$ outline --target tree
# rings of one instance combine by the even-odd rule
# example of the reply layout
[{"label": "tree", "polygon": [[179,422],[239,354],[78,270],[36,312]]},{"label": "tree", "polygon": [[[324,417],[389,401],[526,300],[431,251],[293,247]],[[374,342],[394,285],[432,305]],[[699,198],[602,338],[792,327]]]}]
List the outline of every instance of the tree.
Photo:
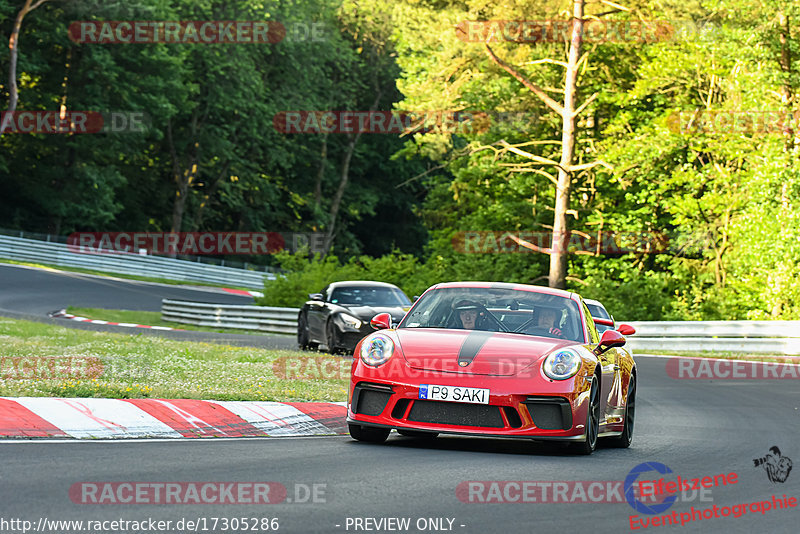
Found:
[{"label": "tree", "polygon": [[25,0],[24,4],[18,12],[14,24],[9,41],[9,61],[8,76],[9,98],[7,109],[7,114],[0,125],[0,135],[4,132],[8,123],[16,109],[19,97],[18,93],[17,78],[17,67],[19,48],[19,37],[22,24],[24,18],[27,14],[36,9],[49,0],[37,0],[34,4],[33,0]]}]

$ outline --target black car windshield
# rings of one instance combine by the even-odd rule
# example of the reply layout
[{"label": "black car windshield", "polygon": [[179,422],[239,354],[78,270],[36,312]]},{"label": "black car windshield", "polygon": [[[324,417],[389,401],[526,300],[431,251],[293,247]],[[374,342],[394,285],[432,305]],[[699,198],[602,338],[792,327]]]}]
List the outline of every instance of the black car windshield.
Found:
[{"label": "black car windshield", "polygon": [[594,304],[586,303],[587,307],[594,318],[609,319],[611,318],[607,311],[602,307]]},{"label": "black car windshield", "polygon": [[511,289],[455,287],[437,289],[427,292],[404,318],[397,328],[431,328],[481,330],[503,332],[571,340],[583,343],[585,339],[578,303],[563,296]]},{"label": "black car windshield", "polygon": [[387,287],[352,286],[335,288],[331,293],[330,303],[346,306],[398,307],[409,306],[411,303],[407,296],[397,288]]}]

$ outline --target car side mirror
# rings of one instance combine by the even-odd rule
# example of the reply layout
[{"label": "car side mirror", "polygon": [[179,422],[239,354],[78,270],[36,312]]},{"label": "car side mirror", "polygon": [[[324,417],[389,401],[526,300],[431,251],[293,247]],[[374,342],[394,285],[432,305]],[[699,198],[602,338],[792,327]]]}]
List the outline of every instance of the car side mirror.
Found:
[{"label": "car side mirror", "polygon": [[420,297],[420,295],[414,295],[413,298],[413,302],[416,302]]},{"label": "car side mirror", "polygon": [[313,301],[323,301],[323,295],[320,293],[311,293],[313,294],[309,294],[309,298]]},{"label": "car side mirror", "polygon": [[614,327],[614,325],[613,320],[602,318],[593,318],[594,323],[597,325],[601,325],[608,326],[612,328]]},{"label": "car side mirror", "polygon": [[621,324],[616,330],[621,334],[624,336],[629,336],[635,334],[636,332],[635,328],[633,326],[626,324]]},{"label": "car side mirror", "polygon": [[593,351],[598,356],[611,348],[624,346],[626,342],[625,337],[619,332],[615,330],[607,330],[602,335],[600,342]]},{"label": "car side mirror", "polygon": [[388,313],[380,313],[373,317],[370,322],[371,327],[376,330],[387,329],[391,328],[392,316]]}]

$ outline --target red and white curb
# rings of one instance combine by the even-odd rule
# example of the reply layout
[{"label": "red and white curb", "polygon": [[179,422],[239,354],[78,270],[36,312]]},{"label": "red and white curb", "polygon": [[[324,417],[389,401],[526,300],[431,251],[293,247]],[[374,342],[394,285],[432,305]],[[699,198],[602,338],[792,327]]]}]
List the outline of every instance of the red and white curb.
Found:
[{"label": "red and white curb", "polygon": [[260,297],[264,296],[262,292],[256,291],[252,291],[236,289],[228,288],[220,288],[225,292],[232,294],[244,296]]},{"label": "red and white curb", "polygon": [[55,318],[60,318],[94,324],[108,325],[133,328],[143,328],[157,330],[182,330],[170,327],[145,325],[130,323],[121,323],[87,318],[66,313],[66,309],[64,309],[50,313],[49,316]]},{"label": "red and white curb", "polygon": [[346,434],[346,403],[325,403],[321,402],[291,403],[260,401],[213,401],[186,399],[112,399],[92,398],[0,397],[0,438],[90,438],[99,439],[118,438],[127,439],[136,438],[273,437],[339,435]]}]

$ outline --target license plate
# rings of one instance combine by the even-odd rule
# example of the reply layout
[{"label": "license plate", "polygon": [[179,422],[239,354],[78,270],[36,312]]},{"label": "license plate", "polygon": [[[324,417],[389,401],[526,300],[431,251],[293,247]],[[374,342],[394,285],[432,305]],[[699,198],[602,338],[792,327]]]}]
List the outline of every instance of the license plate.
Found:
[{"label": "license plate", "polygon": [[419,390],[419,399],[459,402],[482,404],[488,404],[489,400],[489,389],[484,389],[465,387],[437,385],[430,384],[428,385],[422,384]]}]

